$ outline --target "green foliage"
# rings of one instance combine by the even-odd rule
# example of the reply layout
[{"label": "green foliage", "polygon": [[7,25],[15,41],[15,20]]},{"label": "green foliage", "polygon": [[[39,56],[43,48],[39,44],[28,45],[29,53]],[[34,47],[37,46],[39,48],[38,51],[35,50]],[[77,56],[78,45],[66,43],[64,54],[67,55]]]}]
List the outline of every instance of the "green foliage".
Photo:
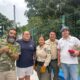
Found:
[{"label": "green foliage", "polygon": [[[57,9],[56,4],[59,2],[59,0],[25,0],[27,2],[27,6],[29,8],[29,11],[27,12],[27,14],[26,14],[29,18],[33,16],[42,16],[43,18],[47,18],[48,16],[52,16],[55,15],[55,10]],[[32,12],[32,13],[31,13]],[[31,14],[31,15],[30,15]]]},{"label": "green foliage", "polygon": [[[71,33],[75,35],[76,36],[78,36],[80,31],[77,30],[79,30],[78,28],[80,24],[79,25],[80,15],[80,7],[79,3],[80,5],[80,0],[25,0],[27,3],[27,7],[30,9],[27,11],[25,11],[25,15],[27,16],[29,20],[28,19],[28,23],[24,28],[24,30],[29,30],[31,32],[33,39],[38,40],[39,35],[41,35],[41,34],[45,36],[47,40],[50,31],[56,31],[58,38],[60,37],[60,31],[62,23],[62,17],[64,14],[65,18],[65,25],[69,26],[71,30]],[[75,32],[76,30],[76,34]]]},{"label": "green foliage", "polygon": [[42,19],[41,17],[37,16],[38,17],[33,17],[29,20],[27,25],[23,27],[25,29],[22,31],[29,30],[31,32],[32,36],[32,37],[36,42],[36,44],[40,35],[46,36],[45,37],[47,40],[49,36],[49,32],[52,31],[56,31],[56,32],[58,36],[59,39],[60,35],[60,31],[61,25],[61,20],[59,19],[54,20],[54,18],[50,18],[50,17],[47,19]]},{"label": "green foliage", "polygon": [[80,6],[79,4],[80,2],[79,0],[24,0],[27,2],[27,6],[29,9],[28,13],[27,11],[25,15],[29,17],[28,18],[35,16],[40,16],[44,18],[48,18],[48,16],[51,16],[51,18],[54,14],[54,17],[59,17],[63,14],[69,14],[74,12],[77,11],[77,8],[80,8],[79,6]]},{"label": "green foliage", "polygon": [[2,34],[5,34],[6,30],[7,30],[13,26],[13,21],[12,21],[7,18],[6,19],[6,15],[5,17],[4,15],[0,13],[0,26],[2,27],[0,31],[0,36],[5,36]]},{"label": "green foliage", "polygon": [[7,18],[5,17],[7,16],[5,16],[0,13],[0,26],[4,26],[4,30],[7,30],[7,28],[12,27],[13,21],[11,21]]},{"label": "green foliage", "polygon": [[79,25],[80,27],[80,19],[78,20],[77,21],[77,25]]}]

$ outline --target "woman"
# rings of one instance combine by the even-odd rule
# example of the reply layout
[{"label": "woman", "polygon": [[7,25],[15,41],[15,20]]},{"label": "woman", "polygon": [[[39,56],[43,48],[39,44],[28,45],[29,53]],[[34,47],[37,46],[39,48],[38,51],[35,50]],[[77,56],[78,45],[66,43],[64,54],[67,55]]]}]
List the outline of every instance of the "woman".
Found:
[{"label": "woman", "polygon": [[21,55],[20,55],[18,60],[17,61],[17,75],[19,79],[20,80],[30,80],[30,75],[32,75],[33,71],[33,66],[34,62],[33,58],[35,54],[36,48],[34,41],[31,39],[31,35],[30,32],[26,31],[25,31],[22,36],[22,39],[20,40],[18,40],[19,45],[20,43],[21,49]]},{"label": "woman", "polygon": [[38,74],[39,80],[49,80],[49,76],[47,67],[49,64],[51,59],[50,48],[49,49],[48,45],[45,44],[45,40],[43,36],[40,36],[39,39],[39,45],[37,46],[36,53],[36,61],[37,59],[36,64],[37,65],[36,70]]}]

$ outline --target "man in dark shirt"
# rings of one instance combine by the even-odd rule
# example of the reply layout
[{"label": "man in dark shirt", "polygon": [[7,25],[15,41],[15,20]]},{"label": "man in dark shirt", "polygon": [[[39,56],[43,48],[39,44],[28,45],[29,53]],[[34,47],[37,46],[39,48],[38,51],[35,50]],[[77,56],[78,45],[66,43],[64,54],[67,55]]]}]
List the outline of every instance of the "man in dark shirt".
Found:
[{"label": "man in dark shirt", "polygon": [[36,47],[34,43],[34,41],[32,41],[31,37],[30,32],[26,31],[23,33],[22,39],[17,41],[19,43],[21,47],[21,54],[17,62],[17,72],[19,79],[20,80],[30,80],[30,75],[32,74],[33,70],[33,66],[34,62],[33,57],[35,55]]}]

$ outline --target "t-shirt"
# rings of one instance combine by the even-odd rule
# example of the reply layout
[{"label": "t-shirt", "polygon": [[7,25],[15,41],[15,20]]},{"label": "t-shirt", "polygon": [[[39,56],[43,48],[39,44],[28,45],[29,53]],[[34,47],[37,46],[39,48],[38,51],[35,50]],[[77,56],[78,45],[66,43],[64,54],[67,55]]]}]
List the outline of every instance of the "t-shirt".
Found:
[{"label": "t-shirt", "polygon": [[80,40],[75,37],[71,36],[70,35],[67,39],[61,38],[58,43],[58,49],[60,49],[60,59],[61,63],[72,64],[78,64],[78,58],[76,57],[71,56],[69,52],[67,51],[74,48],[72,47],[79,46],[80,46]]},{"label": "t-shirt", "polygon": [[21,40],[16,41],[20,44],[21,48],[21,55],[20,55],[18,60],[17,61],[17,67],[23,68],[27,67],[32,66],[34,62],[33,59],[33,55],[35,54],[36,48],[34,41],[30,40],[31,41],[25,41],[21,39]]}]

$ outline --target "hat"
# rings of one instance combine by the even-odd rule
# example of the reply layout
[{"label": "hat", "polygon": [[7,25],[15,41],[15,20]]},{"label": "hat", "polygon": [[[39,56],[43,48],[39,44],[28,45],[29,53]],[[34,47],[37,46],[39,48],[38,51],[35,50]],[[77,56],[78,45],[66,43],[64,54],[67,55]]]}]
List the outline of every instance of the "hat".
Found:
[{"label": "hat", "polygon": [[65,26],[62,26],[62,27],[60,31],[61,32],[65,31],[63,30],[68,30],[69,32],[69,27]]}]

